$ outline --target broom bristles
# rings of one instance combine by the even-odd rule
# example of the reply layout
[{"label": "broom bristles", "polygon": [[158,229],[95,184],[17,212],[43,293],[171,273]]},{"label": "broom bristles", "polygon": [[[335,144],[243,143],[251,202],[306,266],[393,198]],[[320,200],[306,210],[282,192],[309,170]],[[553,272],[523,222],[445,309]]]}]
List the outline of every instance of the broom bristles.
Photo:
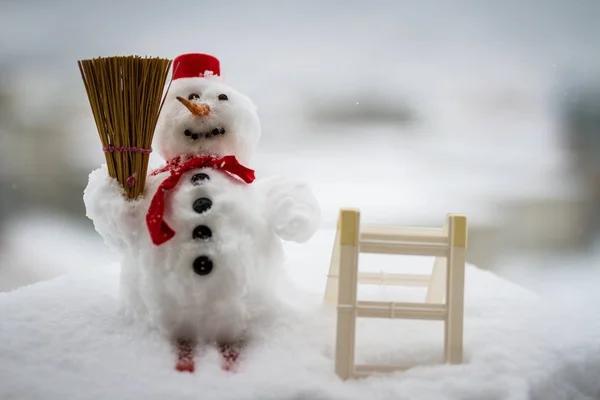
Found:
[{"label": "broom bristles", "polygon": [[78,61],[79,67],[103,148],[109,174],[120,182],[129,198],[133,199],[142,194],[145,186],[152,141],[155,129],[164,100],[163,93],[172,61],[168,59],[133,56],[98,57],[97,58]]}]

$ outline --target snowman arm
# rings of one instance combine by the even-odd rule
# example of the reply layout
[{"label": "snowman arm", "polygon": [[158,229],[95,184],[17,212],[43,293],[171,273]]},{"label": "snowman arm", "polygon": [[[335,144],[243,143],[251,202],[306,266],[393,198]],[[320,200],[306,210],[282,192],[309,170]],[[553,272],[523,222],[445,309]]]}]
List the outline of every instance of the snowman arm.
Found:
[{"label": "snowman arm", "polygon": [[109,176],[106,164],[91,173],[83,196],[87,217],[92,220],[95,228],[109,247],[115,250],[122,250],[128,248],[131,242],[136,240],[137,227],[144,222],[139,210],[139,201],[131,201],[127,199],[125,194],[117,180]]},{"label": "snowman arm", "polygon": [[319,227],[321,220],[321,209],[312,191],[306,182],[282,177],[272,177],[261,180],[256,183],[264,195],[266,216],[275,233],[284,240],[303,243],[309,240]]}]

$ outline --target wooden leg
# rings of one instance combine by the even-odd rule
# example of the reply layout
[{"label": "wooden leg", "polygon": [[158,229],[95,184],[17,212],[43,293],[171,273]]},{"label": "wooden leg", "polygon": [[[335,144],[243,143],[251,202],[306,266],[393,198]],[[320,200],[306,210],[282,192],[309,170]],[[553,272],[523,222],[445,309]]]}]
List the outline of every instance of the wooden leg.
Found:
[{"label": "wooden leg", "polygon": [[356,313],[355,308],[356,304],[358,267],[359,223],[360,218],[358,210],[342,210],[341,218],[340,241],[341,248],[340,255],[340,267],[338,297],[337,330],[335,357],[335,372],[340,378],[346,380],[354,376]]},{"label": "wooden leg", "polygon": [[332,256],[330,263],[329,273],[328,273],[326,285],[324,298],[324,302],[328,303],[333,304],[337,301],[338,296],[339,274],[340,252],[340,223],[338,223]]},{"label": "wooden leg", "polygon": [[463,363],[463,336],[464,314],[464,289],[467,233],[466,217],[462,216],[453,216],[451,222],[451,244],[447,282],[447,303],[448,313],[446,322],[445,345],[446,361],[452,364]]},{"label": "wooden leg", "polygon": [[430,303],[440,304],[444,302],[446,287],[446,279],[448,259],[443,257],[436,257],[434,263],[431,276],[426,295],[426,303]]}]

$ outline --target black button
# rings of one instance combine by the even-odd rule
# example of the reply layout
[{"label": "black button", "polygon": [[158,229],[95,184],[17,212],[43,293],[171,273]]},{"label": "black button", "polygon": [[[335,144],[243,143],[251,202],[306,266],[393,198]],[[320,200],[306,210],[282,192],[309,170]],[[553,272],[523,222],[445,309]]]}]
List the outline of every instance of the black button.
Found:
[{"label": "black button", "polygon": [[207,275],[212,271],[213,267],[213,263],[211,259],[207,256],[202,255],[196,258],[193,263],[193,269],[195,273],[202,276]]},{"label": "black button", "polygon": [[202,213],[210,209],[212,205],[212,201],[210,199],[206,198],[200,198],[196,200],[195,200],[193,204],[193,209],[198,213]]},{"label": "black button", "polygon": [[212,232],[211,230],[208,226],[202,225],[196,227],[193,231],[193,239],[204,239],[202,240],[208,239],[212,237]]},{"label": "black button", "polygon": [[198,181],[208,180],[211,178],[205,173],[198,173],[194,175],[193,175],[191,179],[192,184],[198,184]]}]

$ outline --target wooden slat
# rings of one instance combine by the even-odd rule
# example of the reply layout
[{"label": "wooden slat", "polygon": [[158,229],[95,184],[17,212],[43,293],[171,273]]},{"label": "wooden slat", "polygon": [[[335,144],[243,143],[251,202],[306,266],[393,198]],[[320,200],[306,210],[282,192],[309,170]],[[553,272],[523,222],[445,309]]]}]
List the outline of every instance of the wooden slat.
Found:
[{"label": "wooden slat", "polygon": [[430,275],[405,274],[389,273],[378,272],[380,273],[359,272],[358,279],[358,284],[395,286],[407,286],[428,287],[430,280]]},{"label": "wooden slat", "polygon": [[411,319],[432,320],[445,320],[447,315],[447,310],[444,304],[405,303],[388,302],[357,301],[356,310],[356,317],[373,318]]},{"label": "wooden slat", "polygon": [[392,242],[370,241],[366,241],[360,240],[359,247],[361,253],[385,254],[408,255],[428,256],[439,257],[447,257],[449,250],[448,245],[439,243],[418,243]]},{"label": "wooden slat", "polygon": [[439,228],[419,227],[399,227],[389,226],[363,225],[360,229],[360,236],[361,240],[374,241],[382,241],[380,240],[415,242],[438,243],[449,243],[448,235],[444,233],[443,229]]},{"label": "wooden slat", "polygon": [[438,311],[447,309],[445,304],[431,304],[423,303],[401,302],[375,301],[358,301],[357,304],[358,306],[369,307],[388,307],[392,304],[397,308],[413,310],[423,309],[428,310]]}]

